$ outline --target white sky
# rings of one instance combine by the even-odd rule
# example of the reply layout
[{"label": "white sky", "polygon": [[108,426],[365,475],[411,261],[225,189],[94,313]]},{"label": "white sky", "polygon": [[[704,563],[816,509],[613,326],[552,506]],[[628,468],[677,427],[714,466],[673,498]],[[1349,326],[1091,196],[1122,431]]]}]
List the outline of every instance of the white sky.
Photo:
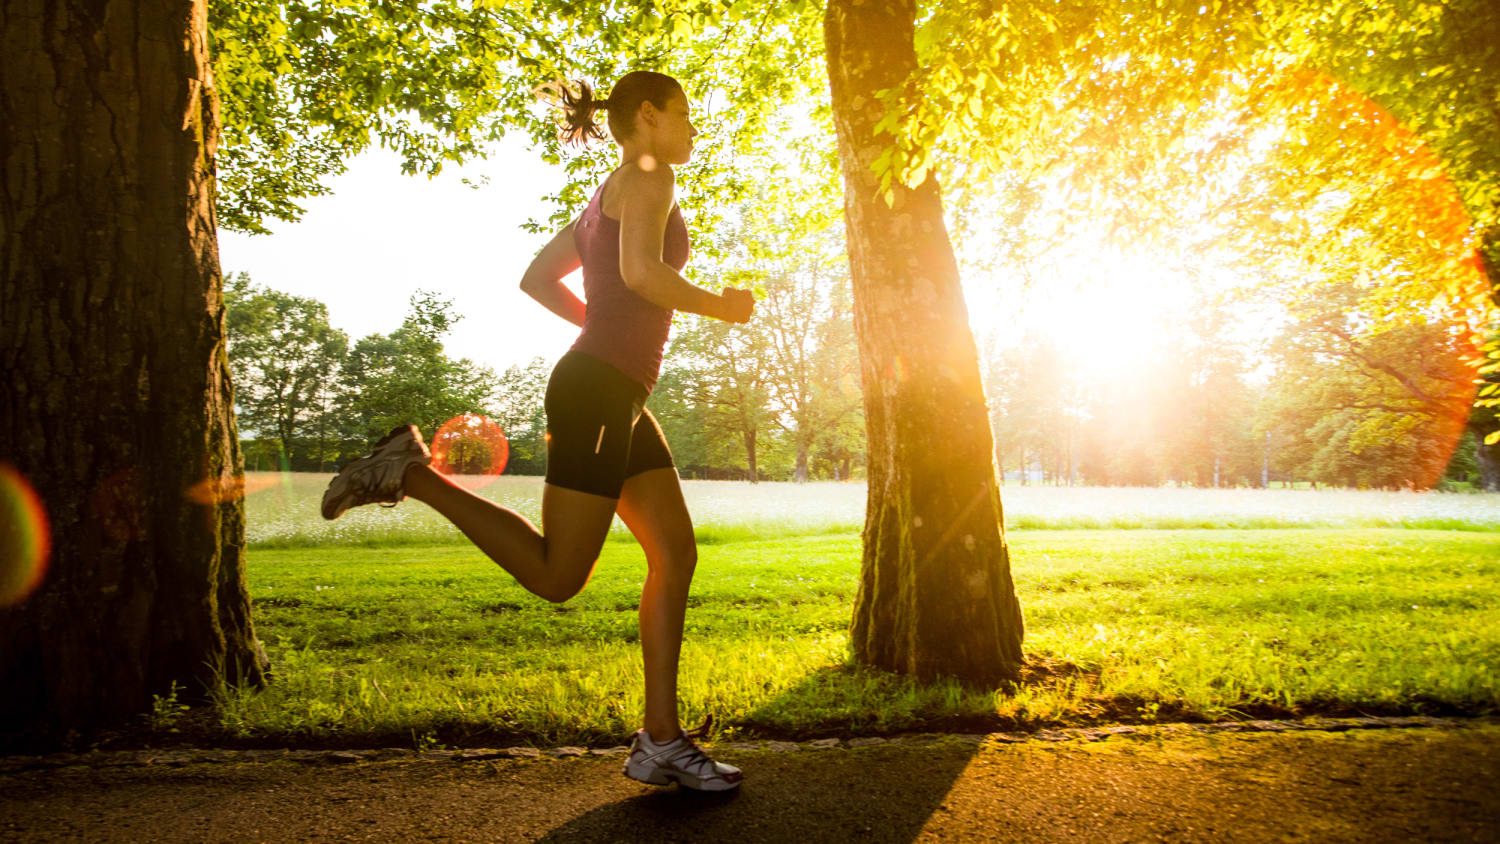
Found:
[{"label": "white sky", "polygon": [[[548,237],[527,234],[518,227],[527,219],[544,217],[548,209],[539,198],[557,191],[565,181],[561,168],[545,164],[518,139],[503,141],[489,159],[447,169],[437,178],[401,175],[398,156],[378,149],[352,159],[347,172],[329,181],[332,194],[304,201],[306,213],[298,223],[271,223],[272,235],[249,236],[225,231],[219,233],[220,258],[224,274],[246,271],[259,286],[317,299],[328,306],[331,324],[349,334],[351,343],[371,333],[387,333],[400,327],[411,294],[418,289],[434,290],[453,301],[456,312],[464,316],[446,340],[446,352],[499,369],[539,356],[555,361],[573,341],[578,329],[545,310],[517,288],[523,271]],[[491,180],[476,190],[462,183],[486,176]]]}]

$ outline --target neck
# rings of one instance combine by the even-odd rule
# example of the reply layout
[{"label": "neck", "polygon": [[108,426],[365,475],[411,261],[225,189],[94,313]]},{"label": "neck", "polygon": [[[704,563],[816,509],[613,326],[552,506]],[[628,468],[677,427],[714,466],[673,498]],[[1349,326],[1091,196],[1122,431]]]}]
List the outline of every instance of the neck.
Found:
[{"label": "neck", "polygon": [[[630,142],[622,143],[620,166],[634,163],[642,166],[642,169],[652,169],[663,160],[651,150],[642,145]],[[649,167],[643,159],[648,159],[651,163]]]}]

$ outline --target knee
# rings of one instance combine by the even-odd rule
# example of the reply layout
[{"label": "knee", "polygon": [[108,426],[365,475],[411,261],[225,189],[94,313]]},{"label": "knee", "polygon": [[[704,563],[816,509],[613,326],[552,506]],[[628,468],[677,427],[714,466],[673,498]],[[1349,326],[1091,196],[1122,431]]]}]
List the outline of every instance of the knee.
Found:
[{"label": "knee", "polygon": [[656,576],[664,578],[668,583],[685,588],[692,580],[698,559],[698,552],[695,544],[684,544],[668,551],[659,565],[654,567],[653,572]]},{"label": "knee", "polygon": [[578,567],[564,567],[559,570],[555,570],[533,591],[540,597],[554,604],[562,604],[581,593],[591,577],[593,565]]},{"label": "knee", "polygon": [[536,594],[543,599],[555,604],[563,604],[580,593],[586,584],[588,577],[583,578],[552,578],[535,590]]}]

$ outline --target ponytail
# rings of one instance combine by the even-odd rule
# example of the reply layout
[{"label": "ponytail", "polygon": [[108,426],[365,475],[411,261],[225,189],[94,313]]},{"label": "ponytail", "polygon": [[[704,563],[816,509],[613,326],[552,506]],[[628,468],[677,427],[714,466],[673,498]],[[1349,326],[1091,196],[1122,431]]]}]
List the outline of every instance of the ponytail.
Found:
[{"label": "ponytail", "polygon": [[561,102],[564,110],[564,125],[560,133],[562,141],[569,145],[586,145],[590,139],[603,139],[604,133],[594,119],[594,112],[609,109],[610,103],[609,98],[595,99],[590,84],[579,79],[576,83],[580,92],[575,96],[570,86],[565,84],[559,85]]},{"label": "ponytail", "polygon": [[[586,145],[591,139],[602,139],[605,134],[594,117],[597,111],[607,111],[610,134],[618,141],[631,137],[635,129],[634,119],[643,102],[649,101],[659,109],[665,109],[669,100],[684,93],[682,86],[672,76],[650,71],[633,71],[621,77],[608,97],[596,98],[590,84],[578,79],[573,84],[558,83],[546,87],[556,90],[564,112],[560,137],[565,144]],[[576,84],[577,94],[572,90]]]}]

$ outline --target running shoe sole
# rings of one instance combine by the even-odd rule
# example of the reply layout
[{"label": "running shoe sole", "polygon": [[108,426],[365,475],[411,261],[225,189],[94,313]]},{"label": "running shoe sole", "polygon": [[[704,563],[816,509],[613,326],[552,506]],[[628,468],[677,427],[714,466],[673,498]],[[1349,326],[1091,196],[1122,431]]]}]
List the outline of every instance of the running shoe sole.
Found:
[{"label": "running shoe sole", "polygon": [[685,772],[670,772],[656,766],[649,774],[639,775],[631,771],[631,764],[627,760],[626,769],[623,773],[627,778],[648,784],[664,786],[677,782],[681,787],[702,791],[727,791],[740,787],[740,781],[731,782],[718,776],[706,781]]},{"label": "running shoe sole", "polygon": [[414,440],[420,441],[420,436],[414,425],[396,426],[373,447],[369,455],[358,458],[341,468],[326,490],[321,503],[321,514],[327,521],[336,519],[351,507],[340,505],[347,492],[347,473],[350,469],[375,458],[383,448],[400,435],[410,433]]}]

